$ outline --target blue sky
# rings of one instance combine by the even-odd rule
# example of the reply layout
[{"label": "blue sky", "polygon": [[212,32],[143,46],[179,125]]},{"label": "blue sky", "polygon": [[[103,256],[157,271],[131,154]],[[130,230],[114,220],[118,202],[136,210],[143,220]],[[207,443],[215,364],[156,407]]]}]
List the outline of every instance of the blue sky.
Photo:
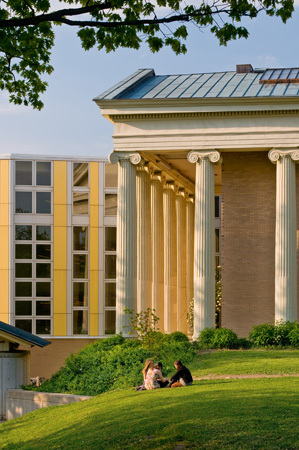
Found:
[{"label": "blue sky", "polygon": [[113,127],[111,123],[101,116],[100,110],[92,99],[128,75],[140,68],[154,68],[157,74],[195,73],[234,70],[236,65],[250,63],[254,67],[299,67],[298,45],[299,41],[299,7],[285,26],[279,19],[261,16],[254,20],[243,21],[250,31],[249,39],[230,42],[226,47],[219,46],[218,42],[207,29],[201,31],[194,27],[190,27],[190,35],[187,41],[188,53],[178,57],[170,49],[164,49],[157,54],[152,54],[145,45],[138,50],[120,49],[113,53],[108,54],[94,50],[86,52],[82,49],[74,29],[59,26],[56,31],[56,44],[52,56],[52,64],[55,70],[49,78],[49,87],[43,98],[45,105],[42,111],[35,111],[29,107],[22,107],[9,104],[7,93],[0,93],[1,153],[39,153],[57,155],[79,155],[107,157],[113,147],[112,137]]}]

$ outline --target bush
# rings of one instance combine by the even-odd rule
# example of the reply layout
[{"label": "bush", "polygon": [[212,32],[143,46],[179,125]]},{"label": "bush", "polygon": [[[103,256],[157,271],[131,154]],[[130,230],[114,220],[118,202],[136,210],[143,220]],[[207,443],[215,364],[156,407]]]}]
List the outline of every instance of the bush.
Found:
[{"label": "bush", "polygon": [[271,324],[267,323],[259,325],[255,326],[254,326],[252,330],[249,334],[249,339],[252,341],[254,345],[258,347],[262,346],[263,347],[275,345],[275,339],[276,333],[275,326]]},{"label": "bush", "polygon": [[289,337],[290,343],[293,347],[299,347],[299,324],[298,322],[294,322],[294,326],[293,327],[289,333]]},{"label": "bush", "polygon": [[280,347],[292,346],[296,347],[299,343],[299,337],[298,339],[299,331],[299,326],[298,322],[291,322],[289,321],[285,322],[279,321],[275,325],[267,323],[255,326],[249,335],[249,338],[256,347],[264,347],[275,346],[273,347],[282,346]]},{"label": "bush", "polygon": [[240,344],[238,337],[232,330],[225,328],[214,328],[205,328],[200,334],[198,340],[201,348],[210,348],[221,349],[225,348],[230,349],[234,349],[239,348]]},{"label": "bush", "polygon": [[161,332],[151,332],[152,348],[148,349],[140,339],[125,339],[119,335],[97,341],[92,344],[86,346],[75,355],[71,354],[65,361],[65,365],[39,388],[33,389],[48,392],[69,393],[81,395],[96,395],[110,390],[140,385],[143,381],[142,372],[145,360],[149,358],[163,362],[163,374],[174,372],[173,364],[176,359],[180,359],[185,364],[189,363],[197,356],[197,351],[183,333],[172,333],[166,337]]}]

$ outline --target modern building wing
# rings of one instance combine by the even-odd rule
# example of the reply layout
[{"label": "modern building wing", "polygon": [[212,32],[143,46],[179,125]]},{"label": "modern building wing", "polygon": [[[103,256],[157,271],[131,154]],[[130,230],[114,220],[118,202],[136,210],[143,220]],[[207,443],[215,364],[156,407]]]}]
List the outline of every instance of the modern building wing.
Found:
[{"label": "modern building wing", "polygon": [[245,337],[254,325],[277,320],[296,320],[298,306],[297,283],[297,228],[298,202],[295,195],[299,185],[298,170],[296,164],[299,159],[299,68],[253,69],[250,64],[236,66],[236,71],[177,75],[156,75],[154,69],[141,69],[94,99],[104,116],[114,124],[114,150],[110,155],[110,162],[118,164],[119,177],[116,319],[118,332],[128,326],[127,318],[123,313],[125,306],[140,311],[152,306],[157,310],[165,331],[186,331],[188,306],[194,297],[194,337],[202,328],[215,324],[215,243],[219,242],[215,236],[214,207],[215,194],[221,197],[221,243],[220,248],[222,272],[222,326],[230,328]]}]

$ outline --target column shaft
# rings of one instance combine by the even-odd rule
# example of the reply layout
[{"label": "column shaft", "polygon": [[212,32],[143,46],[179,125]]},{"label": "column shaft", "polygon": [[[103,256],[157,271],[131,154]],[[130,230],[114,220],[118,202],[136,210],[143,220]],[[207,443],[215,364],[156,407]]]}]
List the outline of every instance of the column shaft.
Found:
[{"label": "column shaft", "polygon": [[152,307],[152,297],[151,293],[152,289],[151,244],[151,227],[150,188],[150,178],[144,167],[138,167],[137,170],[136,184],[137,192],[137,312],[140,312]]},{"label": "column shaft", "polygon": [[136,167],[132,165],[130,159],[120,159],[118,166],[118,189],[117,212],[117,275],[116,298],[116,332],[128,335],[129,329],[129,316],[124,313],[125,308],[129,308],[136,311],[136,243]]},{"label": "column shaft", "polygon": [[292,321],[296,320],[297,298],[297,279],[296,256],[296,185],[295,164],[290,156],[283,156],[277,162],[276,201],[276,231],[275,254],[275,320]]},{"label": "column shaft", "polygon": [[186,277],[186,201],[181,192],[176,197],[176,207],[177,229],[177,330],[187,334],[187,300]]},{"label": "column shaft", "polygon": [[162,177],[153,176],[151,183],[151,203],[152,249],[152,307],[155,311],[156,316],[160,318],[158,325],[160,331],[164,331],[164,252],[164,240],[163,217],[163,189],[161,179],[158,179]]},{"label": "column shaft", "polygon": [[163,205],[164,227],[164,331],[168,333],[176,331],[177,321],[177,268],[176,249],[177,245],[176,240],[176,227],[175,204],[175,196],[173,186],[166,183],[163,193]]},{"label": "column shaft", "polygon": [[[194,205],[190,198],[186,203],[186,272],[187,294],[187,311],[190,316],[190,305],[194,296]],[[193,328],[192,330],[188,324],[188,333],[189,335],[193,334]]]}]

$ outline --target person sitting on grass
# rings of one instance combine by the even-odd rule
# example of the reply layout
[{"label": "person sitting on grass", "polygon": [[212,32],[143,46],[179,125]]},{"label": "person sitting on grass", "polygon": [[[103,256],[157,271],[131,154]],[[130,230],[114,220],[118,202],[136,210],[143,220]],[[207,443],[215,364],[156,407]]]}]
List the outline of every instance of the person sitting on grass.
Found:
[{"label": "person sitting on grass", "polygon": [[185,367],[179,359],[174,362],[174,366],[176,370],[176,373],[171,377],[170,382],[170,386],[171,388],[187,386],[192,385],[193,381],[193,379],[191,373],[188,368]]},{"label": "person sitting on grass", "polygon": [[[162,379],[157,379],[157,381],[159,384],[161,388],[166,388],[169,383],[168,379],[166,378],[165,377],[165,381],[160,380]],[[161,373],[162,375],[162,362],[158,362],[155,364],[155,368],[159,370]]]},{"label": "person sitting on grass", "polygon": [[165,383],[166,380],[159,369],[155,368],[154,364],[154,360],[149,359],[145,362],[145,366],[143,370],[144,384],[145,388],[148,390],[153,389],[160,388],[160,383],[159,385],[158,380],[160,380]]}]

